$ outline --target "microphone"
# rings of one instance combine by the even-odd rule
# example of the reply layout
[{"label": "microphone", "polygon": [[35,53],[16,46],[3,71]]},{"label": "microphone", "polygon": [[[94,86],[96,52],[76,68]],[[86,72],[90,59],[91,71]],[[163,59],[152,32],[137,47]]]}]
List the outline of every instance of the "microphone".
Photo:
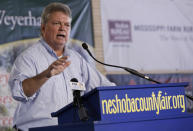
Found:
[{"label": "microphone", "polygon": [[75,78],[73,78],[70,80],[70,84],[73,91],[73,102],[74,106],[78,107],[78,114],[81,121],[85,121],[88,120],[88,116],[86,110],[83,105],[82,102],[80,94],[80,91],[82,91],[86,90],[84,84],[77,82],[79,81]]},{"label": "microphone", "polygon": [[[128,72],[136,76],[138,76],[149,81],[154,82],[158,84],[161,84],[161,82],[154,80],[151,78],[133,69],[126,67],[118,66],[104,63],[99,61],[94,57],[93,56],[89,50],[87,44],[85,43],[83,43],[82,46],[94,60],[99,63],[106,66],[109,66],[123,69]],[[185,94],[186,97],[193,101],[193,97],[187,94]]]},{"label": "microphone", "polygon": [[150,81],[154,82],[158,84],[162,84],[161,83],[155,80],[154,80],[151,78],[133,69],[126,67],[118,66],[104,63],[99,61],[95,58],[93,56],[89,50],[87,44],[85,43],[83,43],[82,46],[94,60],[103,65],[108,66],[119,68],[123,69],[128,72],[132,74],[147,80]]},{"label": "microphone", "polygon": [[84,91],[86,90],[85,85],[84,83],[77,82],[79,81],[75,78],[72,78],[70,82],[71,89],[77,91],[75,90]]}]

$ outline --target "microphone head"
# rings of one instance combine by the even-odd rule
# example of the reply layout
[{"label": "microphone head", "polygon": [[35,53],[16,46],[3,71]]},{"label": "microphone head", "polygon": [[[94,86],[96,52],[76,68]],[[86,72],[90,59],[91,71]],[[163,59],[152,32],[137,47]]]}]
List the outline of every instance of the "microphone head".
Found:
[{"label": "microphone head", "polygon": [[77,82],[79,81],[75,78],[72,78],[70,81],[70,85],[72,90],[77,91],[75,90],[84,91],[86,90],[85,85],[85,84],[81,82]]},{"label": "microphone head", "polygon": [[79,81],[75,78],[73,78],[69,81],[73,82],[77,82]]},{"label": "microphone head", "polygon": [[88,48],[87,44],[85,43],[83,43],[82,46],[86,51]]}]

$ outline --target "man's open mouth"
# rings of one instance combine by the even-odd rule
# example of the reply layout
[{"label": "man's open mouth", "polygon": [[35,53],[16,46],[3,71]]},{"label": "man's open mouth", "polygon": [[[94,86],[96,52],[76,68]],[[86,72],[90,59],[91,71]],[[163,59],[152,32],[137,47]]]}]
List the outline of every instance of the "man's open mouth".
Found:
[{"label": "man's open mouth", "polygon": [[57,34],[57,37],[60,37],[65,38],[65,35],[63,34]]}]

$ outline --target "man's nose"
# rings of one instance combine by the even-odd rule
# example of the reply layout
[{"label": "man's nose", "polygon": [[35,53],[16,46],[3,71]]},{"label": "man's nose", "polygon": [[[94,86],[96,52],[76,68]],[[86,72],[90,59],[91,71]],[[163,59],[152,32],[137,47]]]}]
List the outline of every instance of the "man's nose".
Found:
[{"label": "man's nose", "polygon": [[65,29],[65,25],[61,24],[59,30],[61,31],[65,31],[66,27]]},{"label": "man's nose", "polygon": [[67,31],[68,30],[68,26],[64,24],[60,24],[60,26],[59,30],[62,31]]}]

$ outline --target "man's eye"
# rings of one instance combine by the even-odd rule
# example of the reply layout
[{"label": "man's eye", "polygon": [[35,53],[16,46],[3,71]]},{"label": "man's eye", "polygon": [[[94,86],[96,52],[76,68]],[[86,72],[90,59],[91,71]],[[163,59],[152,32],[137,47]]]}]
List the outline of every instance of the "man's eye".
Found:
[{"label": "man's eye", "polygon": [[70,24],[65,24],[65,26],[70,27]]}]

